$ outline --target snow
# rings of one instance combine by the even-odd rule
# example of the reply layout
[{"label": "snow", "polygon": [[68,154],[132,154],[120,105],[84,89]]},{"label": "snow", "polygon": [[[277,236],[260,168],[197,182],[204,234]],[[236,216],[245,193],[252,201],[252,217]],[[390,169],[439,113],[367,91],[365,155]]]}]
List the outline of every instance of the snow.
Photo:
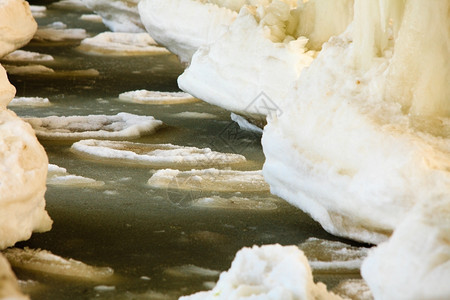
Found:
[{"label": "snow", "polygon": [[183,171],[172,169],[165,169],[156,171],[148,181],[148,185],[155,188],[177,189],[186,190],[208,191],[227,192],[225,191],[242,192],[253,192],[268,191],[268,186],[264,180],[261,171],[248,171],[222,170],[211,168],[209,169]]},{"label": "snow", "polygon": [[169,53],[167,49],[157,46],[156,42],[146,33],[133,33],[111,32],[103,32],[91,38],[84,39],[76,49],[80,51],[100,55],[115,55],[119,56],[126,55],[141,55],[162,54]]},{"label": "snow", "polygon": [[8,262],[0,252],[0,275],[1,281],[0,288],[0,299],[19,300],[25,300],[30,299],[23,295],[20,290],[17,279],[12,270]]},{"label": "snow", "polygon": [[47,182],[46,180],[47,185],[60,186],[93,187],[97,187],[105,185],[103,181],[98,181],[94,179],[76,175],[69,174],[66,169],[53,164],[48,164]]},{"label": "snow", "polygon": [[274,199],[266,198],[262,198],[252,199],[241,197],[234,196],[229,198],[226,198],[218,196],[213,196],[209,197],[206,197],[193,200],[192,206],[197,207],[215,209],[220,209],[243,210],[273,210],[277,208],[276,203]]},{"label": "snow", "polygon": [[91,266],[79,261],[72,259],[67,259],[54,254],[47,250],[33,249],[26,247],[24,249],[16,248],[10,248],[3,251],[4,255],[13,267],[28,270],[72,278],[88,279],[93,281],[104,280],[112,277],[114,270],[108,267],[99,267]]},{"label": "snow", "polygon": [[45,62],[52,61],[55,59],[50,55],[34,52],[22,50],[17,50],[2,58],[3,61],[26,62]]},{"label": "snow", "polygon": [[42,118],[24,118],[33,128],[40,139],[47,140],[76,140],[93,138],[100,139],[134,139],[146,135],[154,133],[158,127],[162,125],[161,121],[157,120],[150,116],[140,116],[127,113],[119,113],[112,116],[104,115],[72,116],[53,116]]},{"label": "snow", "polygon": [[28,2],[21,0],[1,0],[0,5],[0,58],[9,53],[25,45],[30,41],[37,29],[37,25],[31,13]]},{"label": "snow", "polygon": [[163,92],[157,91],[139,90],[121,93],[118,98],[123,101],[135,103],[150,104],[173,104],[186,103],[198,101],[197,99],[187,93],[183,92]]},{"label": "snow", "polygon": [[216,152],[208,148],[201,148],[181,146],[169,144],[147,144],[119,141],[83,140],[72,144],[71,151],[83,157],[97,161],[112,163],[119,163],[131,165],[158,168],[184,168],[221,166],[226,166],[236,164],[241,164],[246,162],[245,157],[237,154]]},{"label": "snow", "polygon": [[50,106],[51,104],[48,98],[36,97],[14,97],[8,105],[8,107],[15,106],[33,106],[37,107]]},{"label": "snow", "polygon": [[105,25],[111,30],[115,32],[126,32],[133,33],[144,32],[144,28],[139,15],[137,5],[140,0],[81,0],[86,6],[94,11],[101,16]]},{"label": "snow", "polygon": [[294,300],[315,299],[343,299],[327,291],[326,286],[322,283],[314,283],[311,271],[305,256],[296,246],[282,246],[277,244],[275,245],[254,246],[251,248],[243,248],[236,255],[229,270],[221,274],[219,280],[214,288],[210,291],[197,293],[190,296],[181,297],[180,300],[211,299],[256,299],[260,300],[271,299],[290,299]]},{"label": "snow", "polygon": [[67,28],[67,25],[63,23],[58,21],[43,27],[39,27],[39,28],[33,38],[34,40],[43,41],[59,42],[63,41],[80,40],[87,38],[88,36],[85,29],[79,28]]},{"label": "snow", "polygon": [[256,133],[261,134],[263,133],[263,130],[259,127],[249,122],[248,120],[241,116],[234,113],[231,113],[231,120],[232,120],[238,124],[240,129]]}]

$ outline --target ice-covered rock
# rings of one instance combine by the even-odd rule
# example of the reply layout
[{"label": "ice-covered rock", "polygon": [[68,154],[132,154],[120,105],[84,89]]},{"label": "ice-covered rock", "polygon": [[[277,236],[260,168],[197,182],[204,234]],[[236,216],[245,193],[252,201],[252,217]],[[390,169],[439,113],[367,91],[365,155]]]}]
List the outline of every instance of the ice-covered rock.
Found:
[{"label": "ice-covered rock", "polygon": [[17,50],[0,59],[5,61],[9,61],[16,62],[14,61],[23,62],[36,62],[53,61],[54,59],[51,55],[28,51],[22,50]]},{"label": "ice-covered rock", "polygon": [[20,292],[20,288],[18,284],[17,279],[12,270],[7,260],[3,256],[0,251],[0,299],[11,300],[26,300],[30,298],[25,296]]},{"label": "ice-covered rock", "polygon": [[199,100],[187,93],[183,92],[163,92],[157,91],[139,90],[121,93],[118,98],[123,101],[135,103],[150,104],[174,104],[194,102]]},{"label": "ice-covered rock", "polygon": [[137,7],[139,0],[81,0],[83,4],[94,11],[101,16],[105,25],[111,30],[117,32],[128,32],[132,33],[145,32],[144,27],[141,21]]},{"label": "ice-covered rock", "polygon": [[33,128],[40,139],[47,140],[76,140],[93,138],[98,139],[134,139],[146,135],[154,133],[163,123],[150,116],[140,116],[128,113],[120,113],[112,116],[104,115],[72,116],[53,116],[41,118],[24,118]]},{"label": "ice-covered rock", "polygon": [[88,187],[96,187],[103,186],[105,183],[102,181],[98,181],[94,179],[76,175],[69,174],[66,169],[53,164],[49,164],[48,166],[47,181],[47,185],[62,186]]},{"label": "ice-covered rock", "polygon": [[180,300],[237,299],[247,299],[270,300],[281,299],[304,300],[322,299],[337,300],[342,298],[332,293],[328,292],[326,287],[322,282],[316,283],[313,280],[312,274],[305,255],[295,246],[284,246],[278,245],[253,246],[252,248],[243,248],[236,255],[229,270],[221,274],[219,280],[214,288],[210,291],[197,293],[190,296],[181,297]]},{"label": "ice-covered rock", "polygon": [[103,32],[91,38],[84,39],[76,49],[80,51],[94,54],[103,55],[129,56],[134,55],[166,54],[170,52],[166,48],[158,46],[156,42],[146,33],[134,33],[112,32]]},{"label": "ice-covered rock", "polygon": [[225,166],[244,163],[246,162],[245,156],[231,153],[222,153],[214,151],[208,148],[201,148],[180,146],[169,144],[146,144],[118,141],[83,140],[72,144],[71,151],[86,158],[103,162],[116,163],[157,168],[182,168],[187,169],[199,167]]}]

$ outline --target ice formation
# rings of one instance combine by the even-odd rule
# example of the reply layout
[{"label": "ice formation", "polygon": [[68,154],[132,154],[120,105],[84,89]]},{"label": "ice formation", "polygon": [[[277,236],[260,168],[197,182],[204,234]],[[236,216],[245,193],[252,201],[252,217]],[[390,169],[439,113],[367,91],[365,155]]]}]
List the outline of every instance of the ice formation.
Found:
[{"label": "ice formation", "polygon": [[216,115],[209,113],[202,112],[198,112],[184,111],[186,112],[182,112],[174,114],[172,116],[181,118],[194,119],[216,119],[217,117]]},{"label": "ice formation", "polygon": [[66,41],[81,40],[87,38],[88,36],[85,29],[79,28],[67,28],[67,25],[61,22],[55,22],[44,27],[40,27],[37,31],[33,38],[34,40],[43,41],[48,41],[57,42]]},{"label": "ice formation", "polygon": [[124,101],[136,103],[149,104],[173,104],[194,102],[199,100],[187,93],[183,92],[163,92],[157,91],[139,90],[121,93],[119,96],[119,99]]},{"label": "ice formation", "polygon": [[167,49],[163,47],[159,47],[153,39],[146,33],[134,33],[112,32],[103,32],[91,38],[84,39],[76,49],[83,52],[102,55],[115,55],[120,56],[162,54],[169,53]]},{"label": "ice formation", "polygon": [[278,299],[307,300],[305,299],[320,299],[337,300],[342,298],[327,291],[326,286],[322,283],[314,283],[311,271],[306,258],[302,252],[295,246],[268,245],[260,247],[243,248],[236,255],[229,270],[221,274],[219,280],[214,288],[210,291],[202,292],[189,296],[181,297],[180,300],[196,300],[221,299],[225,300],[234,299],[257,299],[261,300]]},{"label": "ice formation", "polygon": [[105,25],[114,32],[125,32],[136,33],[145,31],[139,15],[137,5],[140,0],[81,0],[86,6],[94,11],[101,16]]},{"label": "ice formation", "polygon": [[192,206],[197,207],[216,209],[221,209],[244,210],[272,210],[277,208],[276,201],[273,199],[268,198],[256,199],[252,198],[252,199],[234,196],[229,198],[225,198],[220,196],[212,196],[210,197],[205,197],[193,200],[192,202]]},{"label": "ice formation", "polygon": [[83,140],[73,144],[71,148],[72,152],[87,158],[102,162],[117,163],[139,166],[143,166],[155,168],[180,168],[189,169],[195,167],[229,166],[235,164],[241,164],[246,162],[245,156],[231,153],[222,153],[214,151],[208,148],[201,148],[180,146],[169,144],[146,144],[118,141]]},{"label": "ice formation", "polygon": [[51,55],[28,51],[22,50],[17,50],[7,55],[1,59],[2,61],[25,62],[36,62],[53,61],[54,59]]},{"label": "ice formation", "polygon": [[113,116],[103,115],[73,116],[53,116],[42,118],[24,118],[33,128],[40,139],[47,140],[76,140],[93,138],[98,139],[134,139],[146,135],[154,133],[163,123],[150,116],[140,116],[127,113],[119,113]]},{"label": "ice formation", "polygon": [[47,185],[62,186],[92,187],[96,187],[103,186],[105,183],[102,181],[98,181],[94,179],[76,175],[69,174],[66,169],[53,164],[48,164],[47,182],[46,180]]},{"label": "ice formation", "polygon": [[19,284],[18,286],[17,280],[8,262],[0,252],[0,299],[17,300],[25,300],[30,299],[23,295],[20,291]]},{"label": "ice formation", "polygon": [[218,271],[200,267],[193,265],[183,265],[181,266],[170,267],[164,270],[164,273],[174,277],[190,277],[194,276],[201,277],[218,277],[221,273]]},{"label": "ice formation", "polygon": [[3,65],[9,74],[20,75],[38,75],[58,77],[70,77],[68,76],[77,77],[94,77],[99,76],[100,73],[95,69],[91,68],[92,69],[80,70],[59,70],[55,71],[54,69],[47,67],[43,65],[35,64],[29,65]]},{"label": "ice formation", "polygon": [[8,105],[8,107],[15,106],[34,106],[39,107],[46,106],[50,106],[51,104],[48,98],[36,97],[14,97]]},{"label": "ice formation", "polygon": [[251,192],[268,191],[268,186],[263,177],[261,171],[246,171],[222,170],[212,168],[208,169],[184,171],[169,169],[157,170],[148,181],[148,185],[152,187],[159,188],[204,191],[212,191],[225,192],[229,191],[238,192]]},{"label": "ice formation", "polygon": [[42,18],[46,16],[46,12],[47,10],[46,6],[34,5],[30,5],[30,8],[32,15],[35,19],[38,18]]}]

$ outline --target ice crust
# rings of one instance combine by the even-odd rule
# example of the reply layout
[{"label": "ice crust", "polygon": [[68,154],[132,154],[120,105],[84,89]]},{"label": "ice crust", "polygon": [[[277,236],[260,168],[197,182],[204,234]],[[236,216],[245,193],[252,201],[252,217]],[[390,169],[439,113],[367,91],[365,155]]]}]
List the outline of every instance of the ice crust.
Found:
[{"label": "ice crust", "polygon": [[157,91],[139,90],[134,91],[130,91],[122,93],[118,96],[120,100],[134,103],[151,104],[171,104],[186,103],[198,101],[199,100],[187,93],[183,92],[163,92]]},{"label": "ice crust", "polygon": [[207,148],[188,147],[169,144],[146,144],[118,141],[83,140],[72,144],[71,151],[84,157],[98,161],[107,162],[119,163],[131,165],[158,168],[184,168],[184,169],[202,166],[204,167],[219,166],[227,166],[235,164],[241,164],[246,162],[245,156],[231,153],[220,153]]},{"label": "ice crust", "polygon": [[33,128],[40,139],[45,140],[76,140],[93,138],[98,139],[134,139],[146,135],[154,133],[163,123],[150,116],[140,116],[127,113],[119,113],[112,116],[104,115],[72,116],[53,116],[42,118],[24,118]]}]

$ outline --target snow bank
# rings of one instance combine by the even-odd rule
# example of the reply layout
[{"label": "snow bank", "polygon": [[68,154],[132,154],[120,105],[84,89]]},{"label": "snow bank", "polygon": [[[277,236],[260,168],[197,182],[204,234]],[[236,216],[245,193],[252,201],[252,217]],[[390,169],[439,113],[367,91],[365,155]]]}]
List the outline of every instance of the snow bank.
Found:
[{"label": "snow bank", "polygon": [[113,116],[101,115],[75,116],[69,116],[65,117],[53,116],[42,118],[24,118],[33,128],[40,139],[47,140],[75,140],[92,138],[101,139],[134,139],[146,135],[154,133],[158,127],[162,125],[161,121],[157,120],[150,116],[140,116],[127,113],[119,113]]},{"label": "snow bank", "polygon": [[17,300],[25,300],[30,299],[25,296],[20,292],[20,288],[18,284],[17,279],[14,274],[7,260],[3,257],[0,252],[0,279],[1,277],[0,286],[0,299]]},{"label": "snow bank", "polygon": [[162,54],[169,53],[169,51],[162,47],[158,47],[155,41],[146,33],[133,33],[111,32],[103,32],[91,38],[84,39],[76,49],[83,52],[101,55],[115,55],[119,56],[126,55],[139,55]]},{"label": "snow bank", "polygon": [[372,251],[364,262],[362,268],[362,274],[373,292],[375,299],[406,299],[410,300],[435,299],[450,299],[450,245],[450,199],[447,194],[433,201],[425,201],[416,206],[407,217],[397,228],[389,241],[380,245]]},{"label": "snow bank", "polygon": [[183,92],[163,92],[157,91],[139,90],[121,93],[118,98],[123,101],[135,103],[150,104],[171,104],[186,103],[198,101],[199,100],[187,93]]},{"label": "snow bank", "polygon": [[22,50],[17,50],[7,55],[0,60],[4,61],[8,61],[29,62],[37,62],[52,61],[55,59],[50,55],[34,52]]},{"label": "snow bank", "polygon": [[67,28],[67,25],[61,22],[55,22],[44,27],[40,27],[37,31],[33,38],[34,40],[43,41],[59,42],[63,41],[80,40],[84,39],[88,37],[86,30],[81,28]]},{"label": "snow bank", "polygon": [[247,171],[221,170],[210,168],[210,169],[183,171],[171,169],[158,170],[148,181],[148,183],[151,187],[159,188],[204,191],[212,191],[225,192],[229,191],[236,192],[251,192],[268,191],[268,186],[264,180],[261,171]]},{"label": "snow bank", "polygon": [[110,278],[114,273],[113,269],[106,267],[94,267],[73,259],[66,259],[45,250],[37,249],[36,250],[25,247],[24,249],[16,248],[10,248],[3,251],[3,253],[13,267],[27,270],[31,270],[60,276],[64,276],[90,280],[104,280]]},{"label": "snow bank", "polygon": [[21,0],[0,0],[0,57],[21,47],[28,43],[31,39],[36,31],[37,25],[31,13],[28,2]]},{"label": "snow bank", "polygon": [[86,6],[94,11],[101,16],[105,25],[111,30],[117,32],[125,32],[136,33],[145,31],[139,15],[137,5],[140,0],[81,0]]},{"label": "snow bank", "polygon": [[290,299],[294,300],[325,299],[343,299],[327,291],[326,286],[322,283],[314,283],[311,271],[306,258],[302,252],[295,246],[267,245],[261,247],[243,248],[236,255],[229,270],[221,274],[219,280],[216,285],[211,291],[198,293],[190,296],[181,297],[180,300],[209,299],[257,299],[261,300],[270,299]]},{"label": "snow bank", "polygon": [[61,186],[92,187],[97,187],[105,185],[103,181],[98,181],[94,179],[76,175],[69,174],[66,169],[53,164],[48,164],[47,182],[46,180],[47,185]]},{"label": "snow bank", "polygon": [[8,105],[8,107],[15,106],[34,106],[39,107],[46,106],[50,106],[51,104],[48,98],[36,97],[14,97]]},{"label": "snow bank", "polygon": [[208,148],[201,148],[180,146],[169,144],[146,144],[116,141],[83,140],[72,144],[71,151],[84,157],[103,162],[123,163],[130,165],[143,166],[157,168],[190,168],[197,167],[226,166],[235,164],[246,163],[245,157],[237,154],[216,152]]}]

